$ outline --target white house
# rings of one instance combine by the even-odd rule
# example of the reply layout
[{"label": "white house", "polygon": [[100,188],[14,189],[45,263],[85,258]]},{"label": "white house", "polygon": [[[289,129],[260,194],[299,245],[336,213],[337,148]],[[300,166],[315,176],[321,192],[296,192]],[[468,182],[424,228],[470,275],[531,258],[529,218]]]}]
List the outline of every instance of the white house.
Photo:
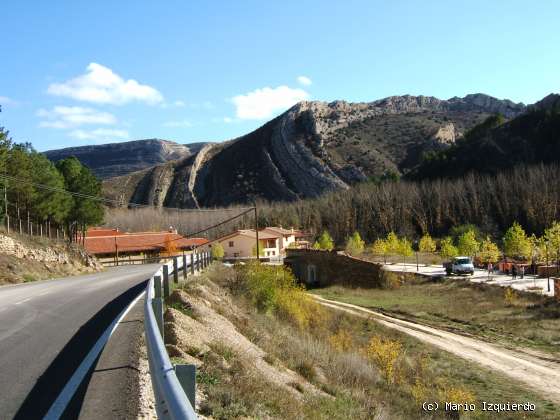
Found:
[{"label": "white house", "polygon": [[[224,250],[224,258],[250,258],[255,257],[256,239],[256,235],[254,230],[239,230],[214,241],[208,246],[212,247],[213,243],[219,242],[222,246]],[[278,258],[280,255],[280,241],[277,234],[273,234],[268,232],[259,231],[259,245],[261,256],[268,257],[274,257]]]},{"label": "white house", "polygon": [[279,238],[280,244],[279,246],[281,255],[285,255],[286,248],[291,247],[304,247],[307,242],[305,239],[308,236],[301,231],[291,228],[292,229],[287,229],[280,227],[266,227],[262,231],[275,235]]},{"label": "white house", "polygon": [[[284,229],[280,227],[267,227],[259,231],[259,243],[260,253],[262,257],[275,259],[284,256],[286,248],[290,246],[304,247],[307,243],[304,239],[306,236],[303,232],[292,229]],[[254,229],[242,229],[211,242],[208,246],[210,249],[214,243],[219,242],[222,246],[224,250],[224,258],[230,259],[235,258],[251,258],[255,257],[256,237]]]}]

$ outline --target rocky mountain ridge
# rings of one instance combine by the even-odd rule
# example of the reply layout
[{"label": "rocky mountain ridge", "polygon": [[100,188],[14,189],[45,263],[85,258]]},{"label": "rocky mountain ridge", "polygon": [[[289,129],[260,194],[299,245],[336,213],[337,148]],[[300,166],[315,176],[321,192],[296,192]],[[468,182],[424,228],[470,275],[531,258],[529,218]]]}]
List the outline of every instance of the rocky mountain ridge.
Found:
[{"label": "rocky mountain ridge", "polygon": [[314,197],[331,190],[348,188],[355,183],[384,176],[405,174],[419,163],[426,152],[449,147],[468,130],[492,115],[500,113],[509,119],[526,111],[526,106],[480,94],[446,100],[423,96],[395,96],[367,103],[330,102],[304,101],[250,133],[228,142],[204,145],[198,154],[188,156],[138,172],[107,180],[104,185],[108,195],[123,201],[172,207],[196,207],[219,206],[246,202],[256,198],[271,200],[294,200],[299,198]]},{"label": "rocky mountain ridge", "polygon": [[179,144],[172,141],[160,139],[147,139],[116,143],[73,147],[43,152],[49,159],[55,162],[73,156],[79,159],[82,163],[90,168],[101,180],[130,173],[148,168],[163,163],[184,158],[196,154],[206,143]]}]

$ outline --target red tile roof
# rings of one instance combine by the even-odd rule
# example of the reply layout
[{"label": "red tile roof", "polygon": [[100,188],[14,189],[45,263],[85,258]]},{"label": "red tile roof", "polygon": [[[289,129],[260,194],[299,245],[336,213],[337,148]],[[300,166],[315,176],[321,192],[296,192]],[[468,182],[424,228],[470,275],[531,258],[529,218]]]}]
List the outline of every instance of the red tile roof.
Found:
[{"label": "red tile roof", "polygon": [[86,237],[110,236],[123,235],[125,234],[125,232],[121,232],[118,228],[89,228],[86,233]]},{"label": "red tile roof", "polygon": [[178,250],[200,246],[210,242],[204,238],[185,238],[175,233],[163,232],[148,232],[146,233],[128,233],[105,236],[93,236],[85,238],[85,247],[87,251],[95,255],[104,254],[114,254],[118,248],[118,252],[144,252],[163,251],[170,240]]}]

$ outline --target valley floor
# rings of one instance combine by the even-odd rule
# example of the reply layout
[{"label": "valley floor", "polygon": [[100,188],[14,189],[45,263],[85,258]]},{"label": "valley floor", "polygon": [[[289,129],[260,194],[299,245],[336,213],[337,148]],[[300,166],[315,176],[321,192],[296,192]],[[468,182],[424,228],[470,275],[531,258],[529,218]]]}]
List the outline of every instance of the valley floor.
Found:
[{"label": "valley floor", "polygon": [[[471,401],[480,407],[482,402],[530,402],[535,404],[535,411],[528,413],[461,412],[461,418],[492,419],[526,418],[547,419],[560,417],[559,374],[554,362],[525,354],[519,354],[437,328],[414,324],[359,307],[317,298],[323,311],[316,312],[318,319],[312,327],[302,328],[288,322],[276,313],[259,311],[247,297],[235,269],[214,264],[207,274],[191,280],[173,293],[167,303],[166,322],[166,341],[169,352],[177,362],[197,364],[197,411],[202,417],[222,419],[238,418],[421,419],[443,418],[450,413],[423,411],[423,401]],[[396,356],[391,361],[383,357],[388,354]]]}]

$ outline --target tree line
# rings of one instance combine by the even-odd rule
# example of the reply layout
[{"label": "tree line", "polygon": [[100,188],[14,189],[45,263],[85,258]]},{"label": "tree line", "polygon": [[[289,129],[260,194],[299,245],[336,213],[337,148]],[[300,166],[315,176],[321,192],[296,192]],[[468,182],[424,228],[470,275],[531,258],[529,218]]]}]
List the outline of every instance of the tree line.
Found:
[{"label": "tree line", "polygon": [[[503,256],[518,262],[542,263],[547,264],[554,262],[560,267],[560,221],[554,221],[550,226],[546,228],[541,236],[533,234],[529,235],[519,223],[515,222],[507,230],[502,238],[495,242],[491,239],[489,235],[483,236],[478,228],[473,225],[463,225],[453,228],[449,235],[437,240],[428,233],[424,233],[421,238],[413,240],[406,237],[399,237],[392,231],[385,236],[377,238],[372,244],[368,246],[357,231],[347,238],[345,244],[346,253],[353,256],[359,256],[366,252],[383,259],[387,262],[387,256],[401,256],[404,262],[406,257],[412,256],[416,252],[427,254],[437,254],[446,260],[460,255],[472,257],[476,257],[480,262],[493,264],[499,261]],[[324,230],[314,243],[311,248],[330,251],[336,247],[328,230]]]},{"label": "tree line", "polygon": [[0,187],[2,191],[0,197],[1,213],[0,218],[4,225],[17,232],[37,233],[41,231],[47,235],[51,235],[51,229],[59,229],[70,240],[77,240],[79,232],[84,233],[88,226],[99,224],[103,221],[104,208],[101,202],[101,183],[88,168],[84,166],[75,158],[70,158],[59,161],[56,165],[51,162],[42,154],[34,150],[29,143],[14,143],[5,129],[0,126]]},{"label": "tree line", "polygon": [[549,165],[521,166],[495,175],[471,174],[458,179],[442,180],[386,182],[379,184],[367,183],[358,185],[351,189],[331,192],[315,199],[308,199],[290,203],[267,203],[260,206],[259,225],[275,225],[301,227],[318,236],[323,230],[328,230],[336,244],[343,245],[349,236],[358,230],[367,242],[371,242],[392,232],[410,238],[419,238],[427,232],[437,237],[444,237],[455,227],[467,224],[475,225],[485,235],[498,239],[515,222],[519,223],[531,234],[542,235],[545,229],[560,218],[560,169],[557,164]]}]

